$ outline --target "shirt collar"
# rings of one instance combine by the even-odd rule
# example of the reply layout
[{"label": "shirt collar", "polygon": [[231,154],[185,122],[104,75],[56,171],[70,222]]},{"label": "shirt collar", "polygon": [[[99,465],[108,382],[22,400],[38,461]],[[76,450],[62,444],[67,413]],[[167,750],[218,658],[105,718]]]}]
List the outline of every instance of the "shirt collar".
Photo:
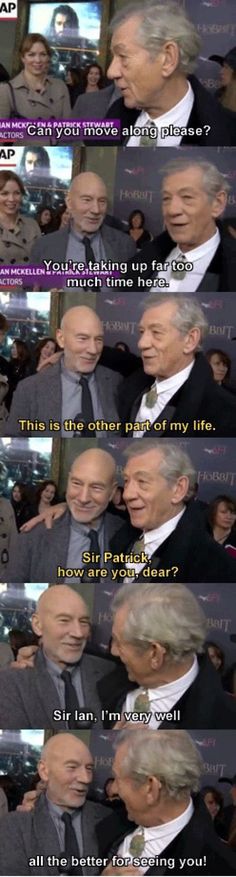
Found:
[{"label": "shirt collar", "polygon": [[[187,672],[177,679],[162,685],[161,684],[155,688],[148,688],[149,700],[153,700],[159,697],[166,697],[171,696],[177,694],[177,695],[181,694],[182,690],[187,690],[192,684],[198,673],[199,668],[198,663],[197,657],[198,656],[194,655],[193,661],[191,666]],[[135,688],[135,693],[137,696],[137,691]],[[143,690],[144,686],[140,689]]]},{"label": "shirt collar", "polygon": [[87,536],[91,529],[96,530],[98,534],[101,530],[103,525],[104,519],[104,515],[102,515],[98,518],[96,519],[96,523],[92,525],[86,525],[79,522],[74,519],[71,514],[71,528],[82,535]]},{"label": "shirt collar", "polygon": [[161,825],[148,827],[144,827],[144,834],[145,842],[152,839],[156,838],[157,840],[163,837],[168,837],[168,835],[177,835],[184,827],[190,820],[194,812],[194,808],[192,799],[191,797],[189,803],[181,815]]},{"label": "shirt collar", "polygon": [[84,237],[88,237],[90,241],[94,241],[95,239],[99,239],[100,232],[102,226],[96,231],[94,233],[84,232],[80,232],[76,230],[73,221],[73,219],[70,225],[70,229],[69,233],[72,237],[78,241],[82,242],[84,238]]},{"label": "shirt collar", "polygon": [[217,251],[216,250],[219,245],[221,239],[220,234],[218,227],[215,232],[209,239],[199,246],[192,249],[192,250],[188,251],[183,254],[180,248],[176,247],[178,257],[180,254],[185,256],[186,261],[191,262],[195,262],[208,255],[211,250]]},{"label": "shirt collar", "polygon": [[160,395],[165,392],[181,386],[188,378],[190,374],[194,364],[195,360],[193,359],[191,363],[183,369],[170,377],[163,380],[158,379],[158,376],[155,381],[155,385],[157,390],[157,394]]},{"label": "shirt collar", "polygon": [[61,367],[61,371],[64,377],[70,382],[78,385],[79,382],[81,377],[86,377],[87,380],[90,385],[90,386],[94,384],[95,378],[95,373],[94,371],[87,374],[83,374],[79,372],[75,372],[70,370],[65,366],[64,355],[61,358],[60,363]]},{"label": "shirt collar", "polygon": [[176,527],[179,521],[186,510],[185,507],[178,514],[171,518],[159,527],[155,529],[144,532],[144,541],[145,549],[148,548],[148,545],[157,541],[158,541],[159,546],[164,540]]},{"label": "shirt collar", "polygon": [[[152,123],[159,129],[160,127],[164,126],[168,118],[168,124],[177,123],[181,118],[189,104],[193,104],[194,99],[194,95],[192,87],[188,80],[188,88],[186,93],[182,99],[173,107],[161,115],[155,118],[151,119]],[[150,118],[148,113],[144,110],[142,114],[142,126],[148,122]]]},{"label": "shirt collar", "polygon": [[[46,666],[49,672],[53,673],[53,675],[58,677],[59,678],[60,678],[63,671],[64,670],[60,667],[53,661],[47,657],[44,651],[43,650],[43,654]],[[75,663],[77,664],[71,664],[65,669],[67,669],[72,673],[74,669],[75,669],[79,666],[80,662]]]},{"label": "shirt collar", "polygon": [[[66,808],[58,805],[51,801],[48,797],[47,792],[46,794],[46,800],[49,810],[51,814],[61,819],[62,814],[68,809]],[[68,811],[72,817],[77,813],[80,808],[77,809],[69,810]]]}]

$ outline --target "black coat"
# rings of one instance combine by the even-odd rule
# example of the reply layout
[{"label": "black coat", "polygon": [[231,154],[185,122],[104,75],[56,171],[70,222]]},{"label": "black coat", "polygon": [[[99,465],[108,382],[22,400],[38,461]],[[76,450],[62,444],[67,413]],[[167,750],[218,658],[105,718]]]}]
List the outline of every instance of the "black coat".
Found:
[{"label": "black coat", "polygon": [[[222,686],[220,677],[208,657],[204,656],[198,656],[199,668],[199,673],[190,687],[176,703],[170,712],[180,710],[180,721],[175,720],[171,721],[165,720],[161,723],[160,728],[209,729],[225,729],[236,728],[236,700],[230,695],[225,693]],[[121,712],[122,707],[128,692],[138,687],[136,683],[130,682],[124,665],[118,666],[110,674],[99,680],[97,686],[103,709],[110,712],[117,711]],[[104,727],[109,728],[112,723],[106,718],[104,722]]]},{"label": "black coat", "polygon": [[[209,814],[199,795],[194,798],[194,812],[189,822],[167,847],[161,853],[158,859],[165,859],[167,864],[151,866],[146,873],[155,877],[160,874],[185,874],[226,875],[230,874],[235,875],[236,869],[236,853],[230,849],[217,837]],[[109,831],[109,824],[107,821],[105,827],[106,853],[111,861],[112,855],[117,855],[117,851],[125,836],[135,830],[137,826],[130,824],[126,831],[118,837],[115,844]],[[193,867],[193,858],[197,860],[197,868]],[[186,860],[181,868],[180,859]],[[109,835],[111,839],[111,847],[109,852]],[[173,858],[175,862],[175,866],[173,871]],[[202,865],[199,864],[202,857]],[[188,858],[191,862],[187,863]]]},{"label": "black coat", "polygon": [[[200,136],[196,135],[186,135],[182,138],[181,145],[212,146],[231,146],[236,145],[236,124],[232,114],[227,112],[210,92],[209,93],[194,75],[188,77],[194,93],[194,104],[186,127],[194,129],[210,125],[210,130],[208,133],[204,130]],[[137,109],[130,109],[126,108],[122,97],[120,99],[114,102],[107,112],[107,118],[111,118],[111,108],[112,110],[112,119],[121,119],[121,129],[134,125],[141,111]],[[125,145],[128,141],[129,137],[123,135],[120,140]]]},{"label": "black coat", "polygon": [[[189,426],[185,435],[189,437],[206,436],[210,438],[218,436],[236,436],[236,398],[226,390],[215,382],[213,378],[211,367],[202,353],[197,353],[194,365],[188,379],[174,395],[155,421],[162,422],[166,417],[168,422],[167,427],[163,433],[155,430],[153,424],[150,431],[144,433],[144,437],[176,436],[181,435],[181,430],[171,430],[169,424],[173,422],[184,423],[188,422]],[[141,368],[123,381],[119,389],[118,411],[123,422],[135,422],[143,394],[147,392],[154,381],[154,377],[146,375]],[[214,431],[193,431],[193,420],[203,420],[213,424]]]},{"label": "black coat", "polygon": [[[196,582],[215,583],[236,582],[236,561],[207,533],[202,513],[198,508],[198,502],[190,501],[176,528],[171,534],[153,554],[150,561],[134,581],[138,582],[147,581],[154,583],[158,581],[158,576],[151,576],[149,571],[154,570],[169,571],[167,575],[159,576],[159,582],[174,583],[178,582],[187,584]],[[135,541],[140,538],[141,532],[126,522],[112,538],[110,542],[110,550],[115,554],[130,551]],[[119,575],[115,581],[119,582]]]},{"label": "black coat", "polygon": [[[236,258],[236,242],[229,234],[224,232],[220,222],[218,223],[221,236],[220,243],[208,268],[197,289],[204,292],[223,292],[235,290]],[[175,244],[166,230],[153,239],[151,242],[144,246],[140,252],[128,261],[127,275],[127,279],[133,279],[133,287],[136,288],[138,271],[133,271],[132,266],[133,261],[137,266],[141,263],[147,263],[147,268],[142,271],[141,277],[145,281],[155,276],[157,272],[152,270],[152,260],[162,263],[168,261],[168,257]],[[165,293],[165,289],[157,290],[157,291]]]}]

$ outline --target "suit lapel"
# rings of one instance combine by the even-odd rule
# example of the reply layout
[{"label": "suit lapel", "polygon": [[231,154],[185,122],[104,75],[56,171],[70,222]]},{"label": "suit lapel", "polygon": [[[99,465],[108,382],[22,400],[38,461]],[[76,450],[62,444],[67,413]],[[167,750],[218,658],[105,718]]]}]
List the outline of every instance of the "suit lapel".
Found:
[{"label": "suit lapel", "polygon": [[[83,691],[84,693],[86,709],[94,712],[97,714],[97,718],[100,719],[100,715],[101,705],[97,692],[96,685],[96,681],[95,662],[96,661],[92,662],[89,655],[84,654],[81,661],[81,678]],[[100,679],[99,672],[98,674],[97,674]]]},{"label": "suit lapel", "polygon": [[[94,828],[94,822],[91,817],[92,815],[90,811],[89,802],[86,802],[82,810],[82,831],[84,854],[85,858],[89,856],[93,855],[97,857],[99,853],[99,849]],[[89,868],[89,873],[91,872]]]},{"label": "suit lapel", "polygon": [[[38,847],[37,853],[43,855],[45,864],[41,873],[54,874],[60,874],[59,869],[55,866],[47,866],[47,857],[54,855],[60,858],[61,854],[57,832],[48,810],[44,794],[42,794],[39,799],[33,814],[33,828],[37,839]],[[34,854],[36,856],[36,849]]]},{"label": "suit lapel", "polygon": [[[50,417],[54,419],[53,420],[61,422],[62,404],[61,379],[61,367],[59,362],[56,365],[48,367],[48,379],[47,383],[39,388],[38,393],[41,389],[41,399],[43,419],[49,424]],[[46,379],[46,373],[42,376]],[[51,433],[52,437],[53,433]]]},{"label": "suit lapel", "polygon": [[[35,658],[35,679],[38,697],[47,716],[48,724],[50,728],[54,726],[53,717],[53,713],[54,709],[61,709],[61,705],[57,691],[57,690],[51,677],[47,670],[44,658],[40,649]],[[67,728],[67,724],[61,720],[59,730],[62,728]]]},{"label": "suit lapel", "polygon": [[111,373],[102,366],[98,365],[96,369],[96,381],[103,410],[104,414],[104,418],[110,423],[113,419],[115,423],[119,418],[117,410],[115,406],[114,397],[113,379],[112,370]]}]

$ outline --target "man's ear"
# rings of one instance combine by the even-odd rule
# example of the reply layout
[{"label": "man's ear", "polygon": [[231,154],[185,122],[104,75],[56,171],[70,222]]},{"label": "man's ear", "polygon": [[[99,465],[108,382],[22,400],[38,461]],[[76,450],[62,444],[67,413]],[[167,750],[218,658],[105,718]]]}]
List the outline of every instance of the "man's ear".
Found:
[{"label": "man's ear", "polygon": [[48,768],[46,762],[41,758],[37,766],[37,768],[40,778],[41,779],[45,782],[47,783],[48,781]]},{"label": "man's ear", "polygon": [[32,627],[33,631],[36,635],[40,637],[42,634],[42,625],[39,616],[37,612],[35,612],[32,617],[31,622]]},{"label": "man's ear", "polygon": [[56,340],[58,344],[61,349],[64,349],[64,334],[62,329],[60,328],[59,327],[56,331]]}]

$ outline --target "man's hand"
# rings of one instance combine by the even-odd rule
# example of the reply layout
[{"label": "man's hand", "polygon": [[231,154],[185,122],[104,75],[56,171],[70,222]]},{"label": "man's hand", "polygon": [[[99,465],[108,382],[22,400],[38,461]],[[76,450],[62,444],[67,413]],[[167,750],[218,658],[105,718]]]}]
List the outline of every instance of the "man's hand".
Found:
[{"label": "man's hand", "polygon": [[11,664],[11,667],[21,669],[28,667],[34,667],[35,657],[38,650],[39,646],[35,645],[31,645],[20,648],[18,652],[16,661]]},{"label": "man's hand", "polygon": [[139,868],[136,867],[130,864],[126,866],[125,865],[119,866],[112,866],[112,864],[109,864],[103,871],[101,877],[115,877],[119,875],[119,877],[123,877],[123,873],[125,875],[136,875],[136,877],[141,873],[139,869]]},{"label": "man's hand", "polygon": [[40,523],[44,523],[47,529],[51,529],[53,524],[56,519],[61,517],[64,513],[67,507],[66,501],[55,505],[51,507],[46,511],[34,517],[27,522],[20,528],[20,532],[25,533],[29,532],[36,526]]}]

